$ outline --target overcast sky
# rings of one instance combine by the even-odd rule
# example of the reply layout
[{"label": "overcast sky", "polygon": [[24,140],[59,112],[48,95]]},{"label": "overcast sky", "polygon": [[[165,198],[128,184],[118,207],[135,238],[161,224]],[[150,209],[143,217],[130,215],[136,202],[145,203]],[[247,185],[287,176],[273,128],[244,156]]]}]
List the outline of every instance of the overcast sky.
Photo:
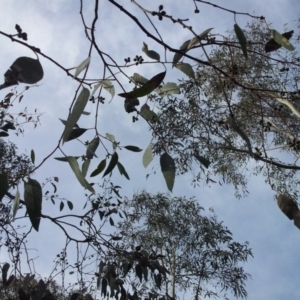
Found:
[{"label": "overcast sky", "polygon": [[[203,208],[213,207],[218,217],[233,233],[233,238],[239,242],[249,241],[255,255],[245,266],[246,271],[252,275],[252,279],[247,282],[248,300],[270,299],[274,300],[289,299],[300,299],[299,284],[300,280],[300,232],[277,207],[273,193],[261,177],[250,177],[248,189],[250,194],[247,198],[239,200],[234,198],[233,187],[216,185],[194,188],[190,185],[191,175],[176,178],[173,192],[174,196],[196,196]],[[19,24],[29,37],[28,43],[37,47],[44,53],[67,68],[75,67],[88,56],[89,44],[86,40],[79,12],[79,1],[71,0],[33,1],[2,0],[0,13],[1,21],[0,31],[15,34],[15,24]],[[21,152],[29,154],[31,149],[35,150],[37,164],[54,149],[64,127],[57,118],[67,119],[69,107],[73,99],[77,83],[49,61],[40,57],[45,74],[38,87],[27,90],[20,105],[15,105],[14,111],[19,112],[22,106],[32,111],[36,108],[43,114],[40,126],[33,130],[32,123],[25,126],[25,134],[16,138],[13,135],[9,138],[17,144]],[[143,34],[129,18],[107,1],[101,0],[96,35],[100,49],[111,55],[121,65],[125,58],[144,54],[141,50],[143,42],[163,56],[165,50]],[[98,129],[103,134],[112,133],[122,145],[133,145],[145,149],[151,141],[151,135],[145,122],[132,123],[132,115],[124,113],[123,100],[116,95],[111,104],[103,105],[99,113]],[[192,0],[139,1],[152,10],[157,10],[158,4],[164,4],[167,13],[177,18],[191,18],[190,23],[197,33],[213,26],[215,34],[233,28],[234,20],[232,14],[199,3],[200,14],[195,15]],[[129,182],[115,171],[112,178],[114,183],[122,186],[122,194],[130,197],[135,192],[144,188],[150,193],[167,192],[164,180],[160,172],[158,157],[145,171],[142,165],[142,153],[132,153],[119,150],[119,156],[131,179]],[[247,1],[234,0],[230,1],[212,1],[229,9],[265,16],[275,29],[281,32],[286,22],[290,29],[295,29],[295,22],[300,11],[300,1],[277,0],[266,2],[257,0]],[[47,177],[58,176],[60,181],[58,193],[60,197],[67,197],[74,202],[75,211],[80,211],[85,200],[84,193],[68,165],[50,158],[33,176],[41,182]],[[33,232],[31,238],[35,248],[39,249],[39,259],[36,264],[36,271],[46,276],[50,271],[55,254],[59,251],[64,238],[49,222],[42,220],[39,233]],[[4,74],[15,59],[21,56],[35,57],[32,51],[0,35],[1,49],[1,66],[0,73]],[[190,32],[167,20],[162,22],[155,21],[165,42],[176,48],[191,37]],[[158,64],[146,64],[128,69],[128,76],[136,72],[149,79],[164,69]],[[93,53],[88,77],[102,79],[103,67],[98,55]],[[64,145],[64,150],[67,155],[81,155],[85,153],[84,146],[75,141]],[[117,1],[130,10],[143,23],[147,21],[141,11],[129,1]],[[86,6],[84,12],[89,27],[94,1],[83,0]],[[91,128],[94,124],[94,118],[92,113],[91,117],[83,116],[79,122],[80,127]],[[178,78],[184,78],[183,74],[176,70],[168,68],[167,81],[174,81]],[[58,214],[58,208],[49,203],[43,203],[43,214]],[[251,20],[237,14],[237,22],[242,25]],[[92,139],[95,133],[91,130],[84,135],[83,141]],[[146,174],[150,172],[152,167],[159,171],[146,180]],[[104,150],[99,148],[97,155],[101,161],[105,155]],[[1,100],[8,93],[8,89],[0,91]],[[0,262],[4,261],[5,254],[2,250]],[[87,110],[92,111],[94,106],[89,104]],[[116,85],[116,94],[122,91]],[[173,57],[173,53],[167,53],[169,59]],[[18,92],[22,91],[23,85],[19,85]],[[110,95],[105,91],[106,98],[110,100]],[[122,83],[126,85],[128,81],[123,78]],[[56,153],[54,157],[63,155]]]}]

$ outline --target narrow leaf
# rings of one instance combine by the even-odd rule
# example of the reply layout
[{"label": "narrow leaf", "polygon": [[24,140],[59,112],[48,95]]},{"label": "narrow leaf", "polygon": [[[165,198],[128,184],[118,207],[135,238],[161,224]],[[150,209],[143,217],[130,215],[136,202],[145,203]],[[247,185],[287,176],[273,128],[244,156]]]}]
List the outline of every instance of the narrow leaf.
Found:
[{"label": "narrow leaf", "polygon": [[156,52],[152,50],[148,50],[148,47],[146,43],[143,43],[142,51],[150,58],[155,60],[160,61],[160,55]]},{"label": "narrow leaf", "polygon": [[[65,162],[68,162],[68,156],[64,157],[55,157],[54,159]],[[80,158],[78,157],[80,156],[77,156],[73,158],[77,159]]]},{"label": "narrow leaf", "polygon": [[174,185],[175,177],[175,173],[176,169],[175,166],[175,162],[173,158],[167,153],[164,153],[160,158],[160,160],[161,170],[165,179],[168,189],[172,192],[173,187]]},{"label": "narrow leaf", "polygon": [[8,190],[9,187],[7,175],[5,174],[0,174],[0,202],[1,202],[5,195]]},{"label": "narrow leaf", "polygon": [[[66,127],[67,121],[59,118],[59,119]],[[78,128],[80,127],[76,124],[75,123],[74,128]]]},{"label": "narrow leaf", "polygon": [[98,136],[94,138],[89,144],[86,151],[86,156],[88,159],[92,159],[94,155],[95,157],[96,155],[95,156],[95,152],[99,144],[100,140],[99,136]]},{"label": "narrow leaf", "polygon": [[60,206],[59,210],[60,208],[60,211],[62,211],[64,207],[64,203],[61,201]]},{"label": "narrow leaf", "polygon": [[84,133],[85,133],[87,129],[83,128],[73,128],[69,135],[69,136],[66,141],[66,142],[69,141],[70,141],[79,137]]},{"label": "narrow leaf", "polygon": [[114,135],[107,133],[106,132],[106,136],[113,144],[113,150],[117,149],[116,148],[116,141]]},{"label": "narrow leaf", "polygon": [[103,159],[98,166],[97,169],[96,169],[91,173],[90,177],[93,177],[99,174],[105,169],[106,165],[106,159]]},{"label": "narrow leaf", "polygon": [[111,226],[114,226],[114,222],[112,218],[110,216],[109,221]]},{"label": "narrow leaf", "polygon": [[17,189],[13,204],[13,221],[15,217],[18,209],[19,207],[20,194],[18,189]]},{"label": "narrow leaf", "polygon": [[41,217],[42,203],[42,190],[41,186],[38,181],[30,178],[27,180],[29,181],[24,183],[24,199],[28,214],[32,225],[35,230],[38,231]]},{"label": "narrow leaf", "polygon": [[208,34],[213,28],[208,28],[208,29],[204,31],[196,37],[195,37],[191,39],[189,44],[187,48],[188,50],[194,47],[199,44],[199,39],[201,40],[206,38]]},{"label": "narrow leaf", "polygon": [[93,194],[95,194],[95,192],[92,186],[88,183],[80,170],[79,165],[75,157],[69,156],[68,155],[67,159],[69,163],[71,168],[78,180],[81,185],[87,189]]},{"label": "narrow leaf", "polygon": [[175,53],[175,54],[173,58],[173,67],[180,61],[184,54],[188,51],[188,47],[190,43],[191,40],[188,40],[182,44],[179,50],[183,53]]},{"label": "narrow leaf", "polygon": [[112,156],[108,166],[105,172],[104,173],[103,177],[104,177],[110,173],[111,173],[114,168],[117,164],[118,160],[118,155],[116,151]]},{"label": "narrow leaf", "polygon": [[184,73],[188,76],[194,79],[195,79],[195,76],[194,71],[190,64],[186,63],[179,63],[175,65],[175,67]]},{"label": "narrow leaf", "polygon": [[97,83],[94,87],[93,91],[91,95],[91,97],[93,96],[100,86],[101,86],[110,93],[112,97],[111,100],[112,100],[115,94],[115,89],[113,85],[110,80],[106,79],[103,80]]},{"label": "narrow leaf", "polygon": [[129,181],[130,179],[123,165],[119,162],[117,164],[120,174],[125,176]]},{"label": "narrow leaf", "polygon": [[143,165],[146,169],[147,167],[153,159],[152,150],[152,148],[151,143],[146,149],[143,155],[143,160],[142,158],[143,164]]},{"label": "narrow leaf", "polygon": [[74,76],[75,77],[76,77],[85,69],[89,66],[91,58],[89,57],[87,58],[83,61],[78,66],[76,69]]},{"label": "narrow leaf", "polygon": [[125,98],[136,98],[145,96],[149,94],[153,91],[160,85],[164,78],[166,74],[166,72],[163,72],[158,74],[153,77],[147,82],[139,88],[136,89],[128,93],[122,93],[118,95]]},{"label": "narrow leaf", "polygon": [[82,166],[82,173],[85,178],[90,164],[90,162],[91,160],[87,158],[83,163]]},{"label": "narrow leaf", "polygon": [[135,146],[124,146],[124,148],[130,151],[136,152],[140,152],[143,150]]},{"label": "narrow leaf", "polygon": [[136,74],[135,72],[131,78],[134,82],[139,84],[142,85],[149,81],[148,79],[144,77],[137,73]]},{"label": "narrow leaf", "polygon": [[161,96],[165,96],[171,94],[180,94],[180,88],[176,85],[178,84],[171,82],[169,82],[160,88],[155,90],[158,95]]},{"label": "narrow leaf", "polygon": [[271,35],[274,40],[279,44],[288,50],[291,51],[295,50],[295,47],[290,43],[289,39],[288,39],[275,30],[273,29],[271,30],[270,31]]},{"label": "narrow leaf", "polygon": [[246,59],[247,59],[247,41],[245,36],[242,30],[238,25],[239,24],[234,24],[234,29],[239,42],[241,46],[242,51]]},{"label": "narrow leaf", "polygon": [[88,101],[90,93],[88,89],[84,87],[83,88],[76,100],[70,116],[69,117],[66,124],[63,136],[63,142],[67,141],[71,132],[73,128],[76,124],[80,117]]},{"label": "narrow leaf", "polygon": [[70,210],[73,210],[73,203],[72,202],[68,200],[67,203],[68,206]]},{"label": "narrow leaf", "polygon": [[35,154],[34,150],[31,150],[31,160],[34,165],[35,162]]},{"label": "narrow leaf", "polygon": [[207,168],[209,167],[210,163],[210,161],[204,157],[196,154],[194,154],[194,157],[202,164]]}]

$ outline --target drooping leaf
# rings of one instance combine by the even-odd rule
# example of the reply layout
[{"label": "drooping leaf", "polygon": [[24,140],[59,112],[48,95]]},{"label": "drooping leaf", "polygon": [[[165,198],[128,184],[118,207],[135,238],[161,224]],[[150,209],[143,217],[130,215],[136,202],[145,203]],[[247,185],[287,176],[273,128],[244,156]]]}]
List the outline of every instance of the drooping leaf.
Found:
[{"label": "drooping leaf", "polygon": [[173,58],[173,67],[180,61],[184,54],[188,51],[188,47],[190,43],[191,40],[190,39],[188,40],[181,45],[180,49],[179,50],[183,53],[175,53],[174,57]]},{"label": "drooping leaf", "polygon": [[139,278],[141,283],[142,283],[143,273],[143,272],[142,268],[140,264],[137,264],[135,267],[136,274],[138,278]]},{"label": "drooping leaf", "polygon": [[91,160],[87,158],[83,163],[82,166],[82,173],[85,178],[90,164],[90,162]]},{"label": "drooping leaf", "polygon": [[112,142],[113,146],[113,150],[117,149],[116,148],[116,141],[114,135],[107,133],[106,132],[106,137]]},{"label": "drooping leaf", "polygon": [[143,150],[135,146],[124,146],[124,148],[130,151],[136,152],[140,152]]},{"label": "drooping leaf", "polygon": [[13,221],[15,217],[18,209],[19,207],[20,194],[18,189],[17,188],[16,194],[14,198],[13,207]]},{"label": "drooping leaf", "polygon": [[[267,53],[270,52],[275,51],[282,47],[280,43],[279,45],[272,37],[266,44],[265,46],[265,50]],[[294,32],[293,29],[292,31],[286,32],[282,34],[282,36],[289,40],[292,36]]]},{"label": "drooping leaf", "polygon": [[74,72],[74,77],[77,77],[82,71],[88,67],[90,63],[91,57],[89,57],[87,58],[79,64],[77,68],[76,69],[75,74]]},{"label": "drooping leaf", "polygon": [[176,85],[178,84],[171,82],[169,82],[160,88],[155,90],[159,96],[165,96],[171,94],[180,94],[180,88]]},{"label": "drooping leaf", "polygon": [[43,69],[41,65],[39,60],[28,57],[20,57],[11,65],[10,70],[9,70],[5,73],[6,81],[10,81],[11,80],[7,80],[10,75],[17,79],[18,82],[30,84],[34,84],[41,80],[43,78],[44,72],[43,74]]},{"label": "drooping leaf", "polygon": [[8,183],[8,179],[6,174],[0,174],[0,202],[1,202],[5,195],[8,190],[9,186]]},{"label": "drooping leaf", "polygon": [[175,162],[173,158],[167,153],[164,153],[160,158],[160,162],[161,170],[165,179],[168,188],[172,193],[172,190],[174,185],[175,177],[175,173],[176,169],[175,166]]},{"label": "drooping leaf", "polygon": [[197,154],[194,154],[194,157],[202,164],[207,168],[209,167],[210,163],[210,161],[204,157]]},{"label": "drooping leaf", "polygon": [[142,85],[149,81],[148,79],[144,77],[137,73],[136,74],[135,72],[131,78],[132,80],[138,84]]},{"label": "drooping leaf", "polygon": [[191,65],[187,63],[179,63],[175,65],[175,67],[184,73],[188,76],[194,79],[195,79],[195,74],[193,69]]},{"label": "drooping leaf", "polygon": [[145,103],[141,108],[140,113],[141,116],[146,120],[152,123],[156,123],[156,122],[160,123],[159,117],[158,117],[156,113],[149,109],[151,108]]},{"label": "drooping leaf", "polygon": [[2,280],[5,285],[7,282],[7,274],[10,267],[10,264],[9,263],[5,263],[1,269],[2,273]]},{"label": "drooping leaf", "polygon": [[24,183],[24,199],[28,214],[32,225],[35,230],[38,231],[41,217],[42,203],[42,190],[41,186],[38,181],[30,178],[27,180],[29,181]]},{"label": "drooping leaf", "polygon": [[34,165],[35,162],[35,154],[34,150],[31,150],[31,160]]},{"label": "drooping leaf", "polygon": [[67,203],[68,206],[70,210],[73,210],[73,203],[72,202],[68,200]]},{"label": "drooping leaf", "polygon": [[110,217],[109,216],[109,221],[111,226],[114,226],[114,222],[112,218]]},{"label": "drooping leaf", "polygon": [[125,176],[128,180],[130,180],[129,176],[126,171],[123,165],[119,162],[117,164],[120,174]]},{"label": "drooping leaf", "polygon": [[100,220],[102,220],[105,214],[105,211],[99,211],[101,210],[98,211],[100,218]]},{"label": "drooping leaf", "polygon": [[94,155],[95,157],[96,155],[95,156],[95,152],[99,144],[100,140],[99,136],[98,136],[94,138],[89,144],[86,151],[86,156],[88,159],[92,159]]},{"label": "drooping leaf", "polygon": [[63,136],[63,142],[67,141],[71,132],[73,128],[76,124],[80,117],[88,101],[90,93],[88,89],[84,87],[83,88],[76,100],[70,116],[69,117],[66,124]]},{"label": "drooping leaf", "polygon": [[[68,157],[66,156],[64,157],[55,157],[54,159],[65,162],[68,162]],[[73,158],[77,159],[80,158],[78,157],[80,156],[77,156]]]},{"label": "drooping leaf", "polygon": [[101,289],[101,296],[103,295],[104,297],[108,296],[106,295],[107,293],[107,281],[105,277],[102,278]]},{"label": "drooping leaf", "polygon": [[152,150],[152,148],[151,143],[146,149],[143,155],[143,160],[142,158],[143,164],[143,165],[146,169],[147,167],[153,159]]},{"label": "drooping leaf", "polygon": [[91,173],[90,177],[93,177],[98,175],[99,174],[105,169],[106,165],[106,159],[103,159],[99,164],[97,168]]},{"label": "drooping leaf", "polygon": [[156,285],[159,290],[160,290],[162,281],[162,277],[160,273],[156,274],[154,274],[154,280]]},{"label": "drooping leaf", "polygon": [[66,142],[69,141],[70,141],[79,137],[84,133],[85,133],[87,129],[83,128],[73,128],[69,135],[68,140],[67,138]]},{"label": "drooping leaf", "polygon": [[86,180],[81,171],[79,167],[79,165],[75,157],[69,156],[67,156],[67,159],[69,163],[71,168],[75,175],[81,185],[87,189],[93,194],[95,194],[95,192],[93,188]]},{"label": "drooping leaf", "polygon": [[150,58],[155,60],[160,61],[160,55],[156,52],[152,50],[148,50],[148,47],[146,43],[143,43],[142,51]]},{"label": "drooping leaf", "polygon": [[272,29],[270,32],[272,37],[275,41],[275,42],[279,44],[288,50],[291,51],[295,50],[295,47],[290,43],[289,39],[282,35],[278,32],[276,30]]},{"label": "drooping leaf", "polygon": [[59,210],[62,211],[64,207],[64,202],[62,200],[60,204]]},{"label": "drooping leaf", "polygon": [[95,85],[93,91],[91,95],[91,97],[93,96],[100,86],[101,86],[111,94],[111,100],[112,100],[115,94],[115,89],[113,85],[110,80],[106,79],[105,79],[103,80],[102,80]]},{"label": "drooping leaf", "polygon": [[234,30],[238,39],[239,42],[241,46],[242,51],[246,59],[247,59],[247,41],[243,31],[242,30],[238,25],[239,24],[234,24]]},{"label": "drooping leaf", "polygon": [[137,98],[145,96],[149,94],[157,88],[162,82],[166,74],[166,72],[163,72],[158,74],[153,77],[139,88],[127,93],[122,93],[118,95],[125,98]]},{"label": "drooping leaf", "polygon": [[208,34],[213,28],[209,28],[207,29],[200,34],[198,36],[191,39],[189,44],[187,48],[188,50],[194,47],[199,44],[199,39],[201,40],[206,38]]},{"label": "drooping leaf", "polygon": [[118,155],[116,151],[112,156],[108,166],[104,173],[103,177],[104,177],[110,173],[111,173],[113,169],[114,169],[117,164],[118,160]]}]

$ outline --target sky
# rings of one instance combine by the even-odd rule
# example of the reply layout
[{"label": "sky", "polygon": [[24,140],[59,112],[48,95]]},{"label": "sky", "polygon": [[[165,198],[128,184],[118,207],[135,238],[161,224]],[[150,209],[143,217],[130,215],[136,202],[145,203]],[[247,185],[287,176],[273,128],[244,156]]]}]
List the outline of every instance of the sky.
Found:
[{"label": "sky", "polygon": [[[299,299],[300,263],[300,232],[293,224],[278,208],[273,193],[260,176],[250,178],[248,189],[250,195],[246,198],[236,200],[233,187],[216,185],[193,188],[190,183],[191,176],[176,177],[173,196],[195,196],[206,210],[212,206],[218,217],[232,231],[234,239],[241,243],[249,241],[255,257],[245,265],[245,270],[253,276],[247,283],[248,300],[273,299]],[[48,56],[67,68],[75,67],[88,56],[89,44],[86,39],[79,12],[79,0],[32,1],[2,0],[0,13],[1,21],[0,31],[15,34],[15,24],[19,24],[29,37],[28,43],[39,48]],[[42,113],[40,125],[35,128],[30,123],[24,126],[25,134],[17,137],[11,135],[10,140],[16,143],[20,151],[29,154],[34,148],[37,165],[55,148],[64,128],[58,118],[66,119],[78,83],[49,61],[41,57],[40,60],[44,70],[44,78],[38,85],[25,92],[22,102],[14,107],[14,111],[18,112],[26,106],[30,112],[36,108]],[[112,56],[120,64],[128,57],[132,58],[136,55],[144,55],[141,49],[144,41],[152,49],[163,55],[163,48],[142,33],[130,19],[107,1],[101,0],[99,6],[99,20],[96,27],[95,35],[101,49]],[[124,113],[123,101],[120,97],[115,96],[111,103],[103,105],[99,111],[98,128],[102,134],[108,133],[113,134],[122,145],[133,145],[145,149],[151,141],[151,135],[145,122],[132,123],[132,115]],[[232,14],[199,3],[200,15],[193,14],[194,8],[192,1],[182,0],[157,1],[139,1],[151,10],[156,10],[159,4],[163,4],[168,14],[183,18],[189,18],[194,30],[199,33],[212,26],[216,32],[223,32],[233,28],[234,20]],[[122,194],[129,197],[143,188],[152,193],[168,191],[159,169],[159,161],[157,157],[146,170],[142,165],[142,153],[123,152],[119,152],[120,159],[131,179],[129,183],[115,171],[112,178],[115,184],[122,186]],[[220,5],[225,5],[228,9],[262,15],[280,31],[287,22],[292,28],[300,10],[300,4],[295,1],[276,0],[266,6],[265,2],[256,0],[248,1],[233,0],[228,2],[218,1],[211,2]],[[44,181],[47,177],[59,176],[58,192],[60,197],[68,197],[75,205],[74,211],[79,213],[85,200],[84,192],[67,164],[56,161],[52,158],[63,155],[57,151],[32,177]],[[49,222],[42,220],[39,233],[32,232],[30,238],[39,257],[36,267],[37,272],[46,276],[52,266],[52,262],[60,248],[64,238]],[[1,66],[0,73],[4,74],[16,58],[22,56],[34,57],[34,52],[0,35],[1,49]],[[171,22],[154,20],[166,43],[178,49],[182,43],[191,37],[190,32]],[[145,64],[127,69],[130,77],[135,71],[148,79],[164,70],[160,64]],[[93,52],[88,77],[101,79],[103,75],[103,66],[98,56]],[[83,155],[86,147],[76,142],[64,144],[63,149],[68,155]],[[123,1],[123,5],[144,24],[147,20],[139,8],[130,1]],[[89,26],[93,9],[93,1],[84,0],[84,14]],[[86,128],[92,128],[96,119],[92,115],[80,118],[79,125]],[[43,214],[59,214],[59,209],[48,202],[43,203]],[[185,76],[177,70],[168,68],[168,81],[174,81]],[[251,19],[237,14],[237,23],[243,25]],[[84,135],[83,141],[92,139],[95,133],[91,130]],[[99,148],[97,155],[100,161],[105,156],[104,150]],[[159,171],[146,180],[146,176],[152,169]],[[0,254],[0,262],[4,262],[5,254],[1,249]],[[88,104],[86,111],[93,112],[94,105]],[[123,79],[122,83],[129,89],[128,80]],[[0,91],[2,99],[9,89]],[[104,91],[105,96],[110,100],[110,94]],[[123,92],[116,86],[116,94]],[[167,53],[169,58],[173,57],[173,53]],[[17,90],[22,91],[22,83]],[[94,161],[93,166],[97,165],[99,161]]]}]

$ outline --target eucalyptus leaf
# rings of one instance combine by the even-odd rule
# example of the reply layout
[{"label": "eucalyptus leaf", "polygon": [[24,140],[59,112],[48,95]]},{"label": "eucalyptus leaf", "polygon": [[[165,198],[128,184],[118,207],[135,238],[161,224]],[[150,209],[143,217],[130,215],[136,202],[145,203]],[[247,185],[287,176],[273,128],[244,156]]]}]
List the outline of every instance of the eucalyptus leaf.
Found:
[{"label": "eucalyptus leaf", "polygon": [[67,121],[63,135],[63,142],[68,141],[69,136],[73,128],[76,124],[80,117],[89,99],[90,92],[87,88],[83,87],[83,88],[76,100],[70,116],[69,117]]},{"label": "eucalyptus leaf", "polygon": [[70,133],[68,139],[67,138],[66,142],[70,141],[79,137],[84,133],[85,133],[87,129],[83,128],[73,128]]},{"label": "eucalyptus leaf", "polygon": [[130,151],[135,152],[140,152],[143,150],[139,148],[140,147],[132,146],[124,146],[124,148]]},{"label": "eucalyptus leaf", "polygon": [[106,165],[106,159],[103,159],[99,164],[97,168],[98,169],[96,169],[91,173],[90,177],[93,177],[99,174],[105,169]]},{"label": "eucalyptus leaf", "polygon": [[152,123],[160,123],[159,117],[158,117],[156,113],[149,109],[151,108],[146,104],[145,104],[141,107],[140,114],[145,120],[146,120]]},{"label": "eucalyptus leaf", "polygon": [[[55,157],[54,159],[58,160],[59,161],[68,162],[68,156],[64,156],[66,157]],[[80,158],[78,157],[80,156],[77,156],[73,158],[77,159]]]},{"label": "eucalyptus leaf", "polygon": [[152,148],[151,143],[146,149],[143,155],[142,161],[143,163],[143,165],[146,169],[149,164],[150,164],[153,159],[152,150]]},{"label": "eucalyptus leaf", "polygon": [[75,157],[69,156],[68,155],[67,159],[69,163],[71,168],[75,175],[81,185],[87,189],[93,194],[95,194],[95,190],[93,188],[86,180],[81,171],[79,167],[79,165]]},{"label": "eucalyptus leaf", "polygon": [[88,67],[90,63],[91,57],[86,58],[84,61],[82,61],[78,67],[76,69],[74,76],[75,77],[76,77],[84,70]]},{"label": "eucalyptus leaf", "polygon": [[126,171],[123,165],[119,162],[117,162],[117,164],[120,174],[125,176],[128,180],[130,180],[129,176]]},{"label": "eucalyptus leaf", "polygon": [[114,152],[114,154],[112,156],[108,166],[104,173],[103,177],[104,177],[110,173],[111,173],[114,168],[117,164],[118,160],[118,156],[117,152]]},{"label": "eucalyptus leaf", "polygon": [[184,73],[188,76],[194,79],[195,79],[195,74],[193,69],[191,65],[187,63],[179,63],[175,65],[175,67]]},{"label": "eucalyptus leaf", "polygon": [[247,59],[247,41],[245,36],[242,30],[238,25],[239,24],[234,24],[234,30],[238,39],[239,42],[241,46],[242,51],[246,59]]},{"label": "eucalyptus leaf", "polygon": [[155,60],[160,61],[160,55],[156,52],[152,50],[148,50],[148,47],[146,43],[143,43],[142,51],[150,58]]},{"label": "eucalyptus leaf", "polygon": [[275,42],[279,44],[288,50],[291,51],[295,50],[295,47],[290,43],[289,39],[285,37],[275,30],[273,29],[271,30],[270,31],[271,35]]},{"label": "eucalyptus leaf", "polygon": [[16,194],[14,198],[13,205],[13,221],[15,217],[18,209],[19,208],[20,196],[19,190],[17,188]]},{"label": "eucalyptus leaf", "polygon": [[165,96],[171,94],[181,94],[179,86],[175,83],[171,82],[169,82],[160,88],[155,90],[156,93],[160,96]]},{"label": "eucalyptus leaf", "polygon": [[87,172],[91,161],[92,160],[87,158],[83,163],[82,166],[82,173],[85,178],[87,173]]},{"label": "eucalyptus leaf", "polygon": [[199,40],[205,39],[206,38],[208,34],[213,28],[209,28],[207,29],[197,36],[191,39],[189,44],[187,48],[188,50],[194,47],[199,44]]},{"label": "eucalyptus leaf", "polygon": [[1,202],[5,195],[8,190],[9,187],[7,175],[5,174],[0,174],[0,202]]},{"label": "eucalyptus leaf", "polygon": [[34,165],[35,161],[35,154],[34,150],[31,150],[31,161]]},{"label": "eucalyptus leaf", "polygon": [[136,89],[128,93],[122,93],[118,95],[125,98],[137,98],[145,96],[149,94],[157,88],[162,82],[166,74],[166,72],[163,72],[158,74],[153,77],[139,88]]},{"label": "eucalyptus leaf", "polygon": [[98,89],[101,86],[111,94],[111,100],[112,100],[115,94],[115,89],[111,81],[107,79],[105,79],[100,81],[94,86],[94,87],[93,91],[90,97],[92,97]]},{"label": "eucalyptus leaf", "polygon": [[[59,118],[59,119],[66,127],[67,121]],[[74,128],[78,128],[80,127],[76,124],[75,123]]]},{"label": "eucalyptus leaf", "polygon": [[202,164],[207,168],[209,167],[210,163],[210,161],[204,157],[197,154],[194,154],[194,157]]},{"label": "eucalyptus leaf", "polygon": [[131,78],[133,81],[141,85],[142,85],[149,81],[148,79],[144,77],[137,73],[134,73],[132,77]]},{"label": "eucalyptus leaf", "polygon": [[113,146],[113,150],[115,150],[117,146],[115,145],[117,144],[115,138],[115,136],[109,133],[106,133],[106,137],[112,142]]},{"label": "eucalyptus leaf", "polygon": [[175,177],[175,173],[176,169],[175,166],[175,162],[173,158],[167,153],[164,153],[160,158],[160,162],[161,170],[165,179],[168,188],[172,193],[172,190],[174,185]]},{"label": "eucalyptus leaf", "polygon": [[97,157],[95,154],[95,152],[99,144],[100,140],[99,136],[98,136],[94,138],[88,145],[86,152],[86,156],[88,159],[92,159],[94,156]]}]

